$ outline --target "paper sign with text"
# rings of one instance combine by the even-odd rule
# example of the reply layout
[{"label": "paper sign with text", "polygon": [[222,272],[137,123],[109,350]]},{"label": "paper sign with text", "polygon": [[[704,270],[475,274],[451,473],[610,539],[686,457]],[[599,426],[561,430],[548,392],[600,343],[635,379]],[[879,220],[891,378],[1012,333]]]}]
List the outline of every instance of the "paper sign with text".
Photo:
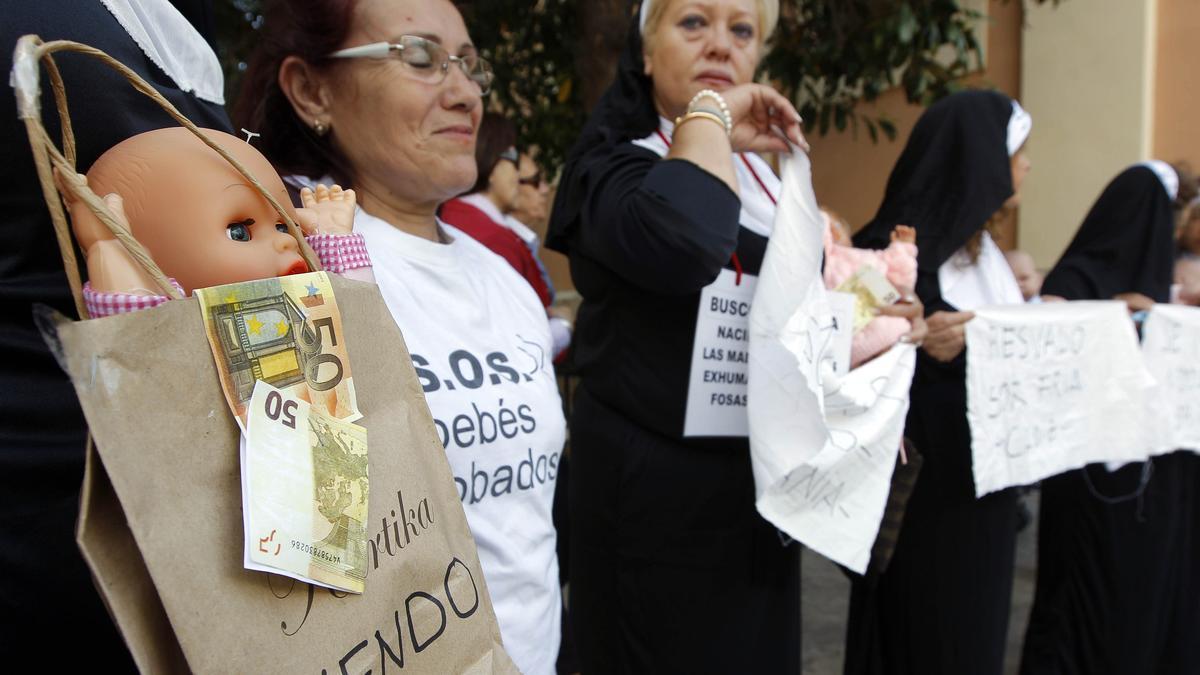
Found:
[{"label": "paper sign with text", "polygon": [[1160,426],[1168,432],[1164,442],[1164,451],[1180,448],[1200,451],[1200,308],[1158,304],[1153,307],[1143,327],[1143,351],[1148,369],[1161,386],[1161,396],[1153,401],[1151,414],[1157,416]]},{"label": "paper sign with text", "polygon": [[759,513],[783,532],[834,561],[860,573],[865,572],[885,508],[902,435],[915,356],[912,345],[901,344],[848,374],[849,348],[853,330],[853,296],[826,292],[821,278],[822,222],[811,183],[811,168],[807,156],[798,151],[783,161],[783,191],[750,315],[749,414],[751,453]]},{"label": "paper sign with text", "polygon": [[1156,382],[1146,367],[1125,303],[1114,301],[1085,301],[981,308],[966,326],[968,420],[972,437],[972,457],[977,497],[1009,487],[1025,485],[1092,463],[1142,461],[1159,449],[1156,423],[1149,419],[1145,399],[1155,394]]},{"label": "paper sign with text", "polygon": [[702,291],[697,319],[685,416],[684,436],[746,436],[748,432],[746,407],[747,395],[748,318],[757,278],[746,274],[739,275],[731,270],[723,269],[717,279]]}]

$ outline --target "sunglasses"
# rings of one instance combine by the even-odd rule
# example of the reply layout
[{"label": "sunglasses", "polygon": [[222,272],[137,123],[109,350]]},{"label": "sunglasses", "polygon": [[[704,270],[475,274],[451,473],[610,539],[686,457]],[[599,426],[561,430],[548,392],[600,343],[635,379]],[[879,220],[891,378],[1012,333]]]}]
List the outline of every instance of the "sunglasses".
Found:
[{"label": "sunglasses", "polygon": [[532,175],[527,177],[518,177],[518,184],[533,187],[537,187],[543,184],[543,178],[542,173],[539,171]]}]

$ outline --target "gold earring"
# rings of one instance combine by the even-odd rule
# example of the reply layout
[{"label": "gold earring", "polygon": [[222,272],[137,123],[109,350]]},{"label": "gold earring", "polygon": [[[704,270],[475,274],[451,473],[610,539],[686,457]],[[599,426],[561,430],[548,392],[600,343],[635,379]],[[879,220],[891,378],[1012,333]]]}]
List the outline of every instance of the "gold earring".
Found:
[{"label": "gold earring", "polygon": [[314,132],[319,136],[324,136],[328,132],[329,128],[327,124],[320,120],[314,120],[312,127]]}]

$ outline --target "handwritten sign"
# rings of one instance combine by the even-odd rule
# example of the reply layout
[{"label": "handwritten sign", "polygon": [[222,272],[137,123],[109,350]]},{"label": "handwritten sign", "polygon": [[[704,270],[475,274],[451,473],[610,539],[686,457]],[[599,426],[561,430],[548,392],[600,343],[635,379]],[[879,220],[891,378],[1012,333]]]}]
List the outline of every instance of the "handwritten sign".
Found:
[{"label": "handwritten sign", "polygon": [[751,452],[759,513],[783,532],[825,556],[860,573],[865,572],[885,508],[906,414],[915,354],[912,345],[900,344],[854,371],[847,372],[849,340],[853,329],[852,306],[825,290],[821,279],[822,223],[811,184],[811,168],[807,156],[798,151],[783,164],[783,192],[750,315],[749,419]]},{"label": "handwritten sign", "polygon": [[1146,368],[1125,304],[1107,300],[982,308],[966,326],[968,420],[971,429],[973,467],[977,497],[1012,486],[1025,485],[1090,463],[1142,461],[1160,449],[1155,427],[1144,401],[1154,394],[1155,380]]},{"label": "handwritten sign", "polygon": [[1159,304],[1153,307],[1143,327],[1143,351],[1148,369],[1161,386],[1161,396],[1151,403],[1160,421],[1160,428],[1168,431],[1164,440],[1165,450],[1184,448],[1200,452],[1200,308]]}]

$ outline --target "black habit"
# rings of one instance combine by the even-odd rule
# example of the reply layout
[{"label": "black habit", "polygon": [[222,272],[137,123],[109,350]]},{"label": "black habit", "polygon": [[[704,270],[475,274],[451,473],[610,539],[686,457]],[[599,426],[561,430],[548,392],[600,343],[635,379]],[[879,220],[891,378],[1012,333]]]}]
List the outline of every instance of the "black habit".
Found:
[{"label": "black habit", "polygon": [[[1014,490],[1003,490],[976,500],[972,472],[970,432],[966,417],[965,352],[949,363],[941,363],[919,350],[905,434],[925,457],[901,526],[893,558],[883,574],[853,580],[844,673],[855,675],[888,673],[906,675],[1000,675],[1003,669],[1015,553],[1016,505]],[[916,290],[928,313],[958,310],[942,298],[937,273],[942,264],[980,231],[1013,193],[1007,132],[1013,109],[1011,99],[992,90],[956,93],[929,107],[919,119],[889,179],[884,199],[875,218],[854,237],[858,247],[884,248],[896,224],[915,226],[919,251]]]},{"label": "black habit", "polygon": [[[1025,641],[1021,670],[1022,674],[1091,675],[1134,673],[1200,673],[1200,590],[1197,586],[1196,528],[1197,456],[1181,451],[1110,471],[1098,463],[1042,481],[1039,523],[1037,587]],[[1046,279],[1041,292],[1071,300],[1104,300],[1124,292],[1142,293],[1157,302],[1168,301],[1173,269],[1173,222],[1171,198],[1154,171],[1142,164],[1126,169],[1107,186],[1087,216],[1071,244]]]},{"label": "black habit", "polygon": [[564,168],[546,244],[569,255],[573,279],[583,297],[571,350],[581,381],[571,418],[570,539],[570,611],[582,672],[799,673],[798,546],[783,547],[775,530],[757,514],[747,437],[683,438],[689,372],[701,291],[737,256],[744,273],[757,275],[768,240],[739,224],[740,201],[727,185],[689,161],[665,159],[629,141],[645,138],[659,128],[648,78],[643,75],[641,38],[635,26],[619,63],[617,77],[590,118]]},{"label": "black habit", "polygon": [[[93,585],[91,576],[76,546],[74,534],[82,479],[86,425],[72,386],[51,355],[32,319],[32,304],[43,303],[73,317],[75,312],[50,218],[36,173],[23,122],[17,118],[13,88],[0,86],[0,146],[6,153],[0,171],[4,247],[0,248],[0,347],[7,363],[0,373],[0,617],[0,656],[11,669],[32,662],[39,669],[86,666],[106,672],[132,671],[132,662]],[[75,39],[103,50],[141,75],[199,126],[232,131],[223,108],[180,90],[140,49],[101,2],[72,0],[0,1],[0,72],[9,73],[16,40],[25,33],[38,33],[44,40]],[[136,133],[177,124],[154,103],[133,89],[119,74],[95,60],[75,53],[55,56],[65,83],[78,150],[78,169],[84,173],[105,150]],[[59,138],[59,126],[49,85],[43,84],[42,116],[51,138]]]}]

